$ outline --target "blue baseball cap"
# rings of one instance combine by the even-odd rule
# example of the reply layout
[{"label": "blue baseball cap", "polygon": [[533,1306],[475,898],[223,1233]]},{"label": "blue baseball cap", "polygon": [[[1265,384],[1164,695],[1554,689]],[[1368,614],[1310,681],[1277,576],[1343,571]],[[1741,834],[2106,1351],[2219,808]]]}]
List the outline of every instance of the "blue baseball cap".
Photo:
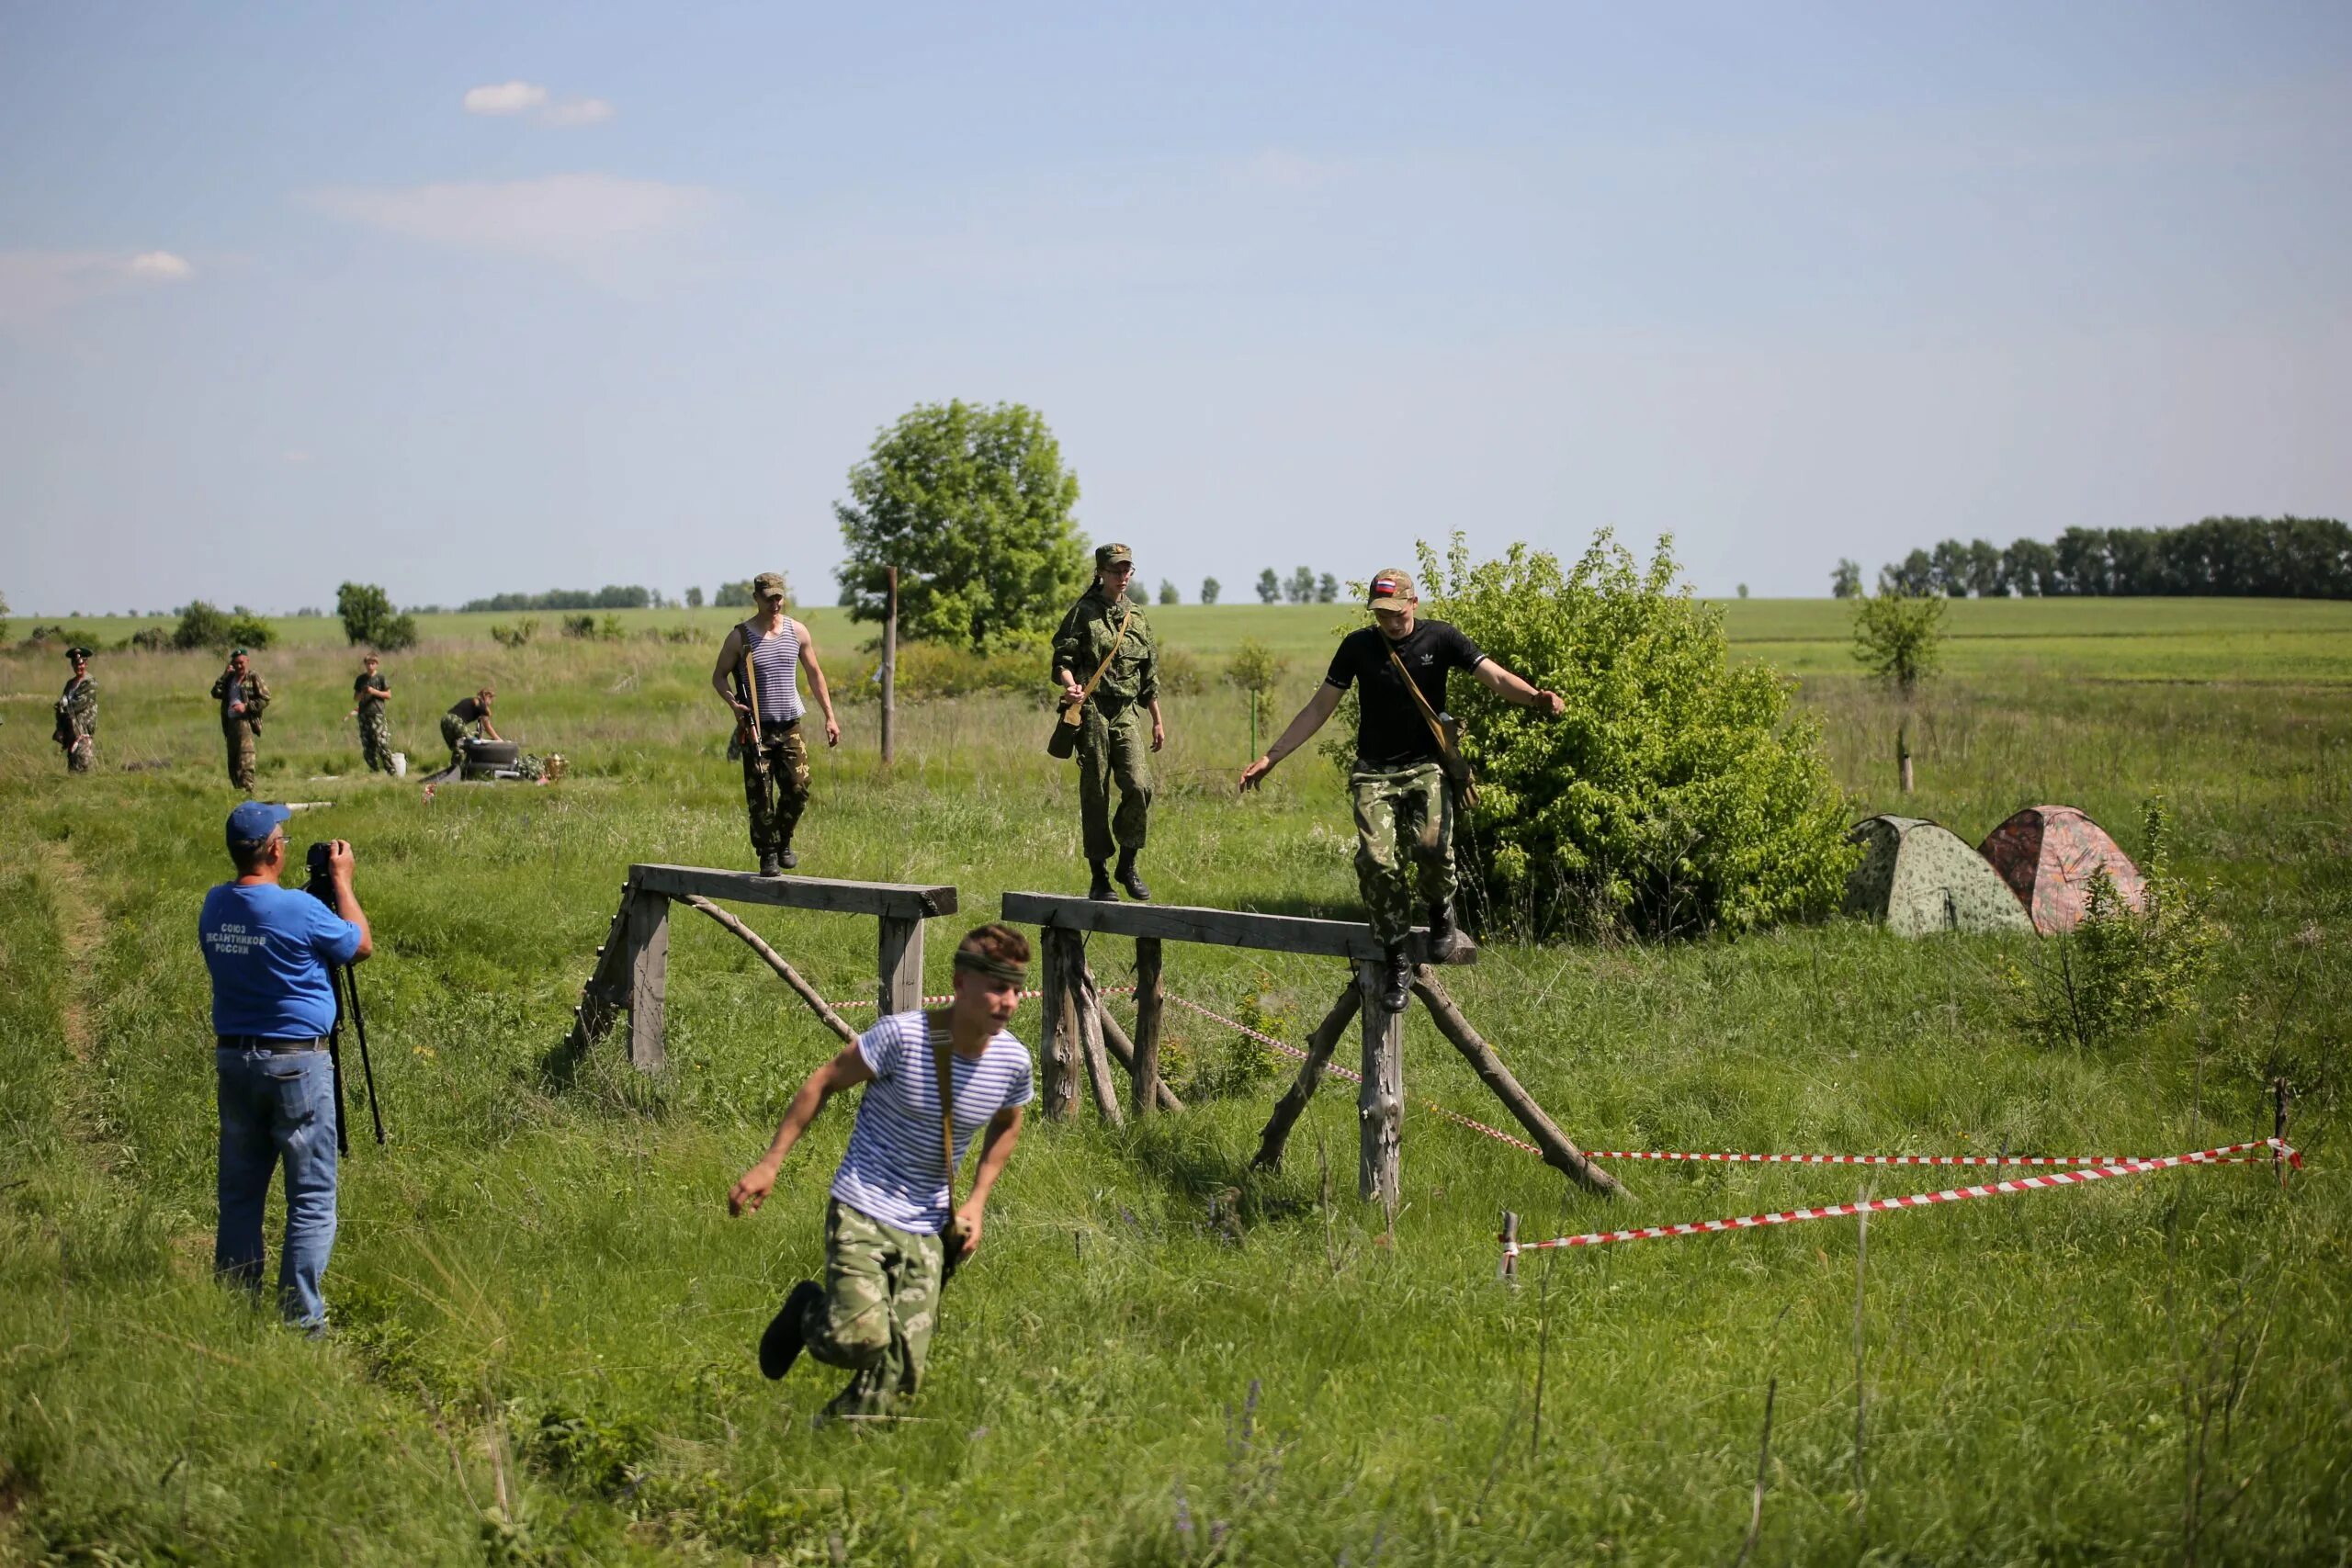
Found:
[{"label": "blue baseball cap", "polygon": [[287,806],[248,800],[234,808],[227,819],[226,839],[231,846],[261,844],[268,840],[274,830],[290,818],[291,813]]}]

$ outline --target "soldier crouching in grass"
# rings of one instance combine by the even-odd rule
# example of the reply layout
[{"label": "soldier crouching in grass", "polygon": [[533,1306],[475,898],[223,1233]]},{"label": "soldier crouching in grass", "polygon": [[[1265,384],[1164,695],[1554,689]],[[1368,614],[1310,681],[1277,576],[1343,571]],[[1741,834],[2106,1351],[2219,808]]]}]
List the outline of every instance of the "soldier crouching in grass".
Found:
[{"label": "soldier crouching in grass", "polygon": [[491,716],[495,696],[494,687],[484,685],[471,697],[462,699],[445,712],[440,722],[441,735],[450,752],[449,767],[461,778],[465,758],[465,742],[471,739],[501,739]]},{"label": "soldier crouching in grass", "polygon": [[1409,574],[1391,570],[1374,574],[1368,602],[1376,624],[1348,634],[1334,655],[1325,682],[1267,751],[1244,770],[1239,787],[1253,788],[1282,760],[1306,743],[1332,715],[1351,683],[1361,682],[1358,735],[1350,782],[1359,838],[1355,862],[1373,933],[1384,945],[1386,967],[1381,1005],[1393,1013],[1405,1008],[1412,975],[1407,949],[1416,907],[1415,880],[1429,918],[1430,955],[1441,964],[1464,957],[1472,944],[1455,927],[1452,905],[1456,885],[1453,794],[1443,770],[1448,743],[1442,740],[1449,671],[1460,668],[1507,701],[1560,717],[1564,700],[1504,669],[1452,624],[1418,617],[1418,591]]},{"label": "soldier crouching in grass", "polygon": [[[826,1216],[824,1279],[795,1284],[758,1347],[761,1368],[771,1380],[784,1377],[804,1348],[816,1361],[853,1371],[850,1383],[825,1407],[830,1416],[884,1416],[919,1387],[945,1276],[978,1250],[988,1195],[1015,1148],[1032,1089],[1031,1056],[1007,1029],[1026,978],[1029,944],[1021,934],[999,923],[970,931],[955,952],[953,1004],[888,1016],[807,1079],[789,1104],[768,1152],[734,1184],[728,1204],[734,1216],[758,1210],[774,1188],[782,1160],[830,1096],[865,1083],[847,1151],[832,1179]],[[968,1195],[959,1206],[953,1199],[954,1172],[975,1133],[986,1130]]]}]

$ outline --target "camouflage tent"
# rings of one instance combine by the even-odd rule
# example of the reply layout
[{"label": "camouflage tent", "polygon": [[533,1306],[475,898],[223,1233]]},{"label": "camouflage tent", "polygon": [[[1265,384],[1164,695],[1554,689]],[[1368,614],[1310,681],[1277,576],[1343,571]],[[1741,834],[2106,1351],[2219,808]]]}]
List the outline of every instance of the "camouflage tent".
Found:
[{"label": "camouflage tent", "polygon": [[1863,846],[1863,858],[1847,880],[1846,911],[1883,920],[1897,935],[1914,936],[1940,931],[2031,931],[2032,923],[2018,897],[1980,854],[1950,830],[1927,819],[1881,815],[1863,820],[1850,830],[1848,840]]},{"label": "camouflage tent", "polygon": [[2107,870],[2125,903],[2135,911],[2143,907],[2144,883],[2136,867],[2108,833],[2078,809],[2055,804],[2021,808],[1984,840],[1981,853],[2028,908],[2035,928],[2044,935],[2074,930],[2086,913],[2090,881],[2098,870]]}]

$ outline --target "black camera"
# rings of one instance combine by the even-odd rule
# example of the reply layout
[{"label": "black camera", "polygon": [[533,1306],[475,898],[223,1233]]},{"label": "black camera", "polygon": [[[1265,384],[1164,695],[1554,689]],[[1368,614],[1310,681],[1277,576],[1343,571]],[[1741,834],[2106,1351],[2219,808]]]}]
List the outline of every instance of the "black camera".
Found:
[{"label": "black camera", "polygon": [[307,852],[308,880],[305,889],[332,907],[333,897],[331,860],[332,847],[330,843],[314,841],[309,845]]}]

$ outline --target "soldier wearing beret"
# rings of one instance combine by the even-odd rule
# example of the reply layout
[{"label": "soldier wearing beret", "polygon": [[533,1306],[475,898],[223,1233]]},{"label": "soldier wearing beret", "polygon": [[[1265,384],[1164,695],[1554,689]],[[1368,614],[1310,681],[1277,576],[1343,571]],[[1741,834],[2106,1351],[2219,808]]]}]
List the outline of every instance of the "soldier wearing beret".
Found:
[{"label": "soldier wearing beret", "polygon": [[65,752],[66,764],[70,773],[88,773],[94,764],[96,727],[97,716],[97,687],[86,671],[92,650],[78,645],[65,650],[73,672],[55,705],[54,739]]},{"label": "soldier wearing beret", "polygon": [[227,665],[211,688],[211,695],[219,704],[231,783],[240,791],[252,793],[256,767],[255,751],[263,715],[272,698],[266,682],[251,669],[246,649],[233,649]]},{"label": "soldier wearing beret", "polygon": [[786,583],[783,574],[768,570],[752,580],[757,613],[730,630],[721,645],[711,683],[737,717],[737,732],[728,754],[742,762],[751,840],[761,874],[775,876],[798,863],[791,841],[810,794],[810,773],[801,723],[805,710],[798,685],[804,669],[810,693],[823,712],[827,746],[838,747],[840,728],[815,644],[806,626],[786,614]]},{"label": "soldier wearing beret", "polygon": [[[1163,748],[1166,733],[1158,696],[1156,648],[1140,603],[1126,593],[1134,570],[1132,552],[1125,544],[1108,544],[1095,550],[1095,581],[1065,616],[1053,640],[1052,668],[1063,708],[1079,707],[1080,718],[1077,747],[1084,849],[1091,869],[1091,898],[1114,900],[1114,876],[1134,900],[1148,900],[1149,892],[1137,869],[1136,859],[1145,844],[1153,785],[1150,754]],[[1112,807],[1113,785],[1119,795],[1115,813]]]}]

